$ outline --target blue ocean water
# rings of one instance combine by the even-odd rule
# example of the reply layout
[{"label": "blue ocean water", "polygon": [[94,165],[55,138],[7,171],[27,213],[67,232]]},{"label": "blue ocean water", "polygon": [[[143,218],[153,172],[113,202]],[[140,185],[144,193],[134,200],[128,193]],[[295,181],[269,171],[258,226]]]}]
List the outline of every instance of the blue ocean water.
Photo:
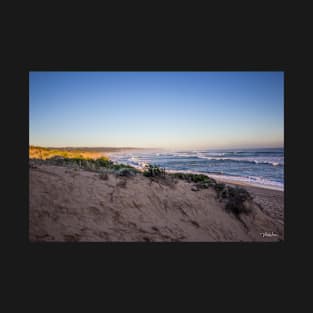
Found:
[{"label": "blue ocean water", "polygon": [[218,175],[232,179],[237,179],[249,182],[253,182],[264,185],[273,186],[283,190],[284,182],[284,148],[269,148],[265,149],[245,149],[201,150],[160,151],[149,151],[147,150],[132,152],[115,153],[109,156],[114,162],[125,163],[141,168],[148,163],[157,165],[163,167],[167,170],[178,171],[183,171],[210,174],[214,177]]}]

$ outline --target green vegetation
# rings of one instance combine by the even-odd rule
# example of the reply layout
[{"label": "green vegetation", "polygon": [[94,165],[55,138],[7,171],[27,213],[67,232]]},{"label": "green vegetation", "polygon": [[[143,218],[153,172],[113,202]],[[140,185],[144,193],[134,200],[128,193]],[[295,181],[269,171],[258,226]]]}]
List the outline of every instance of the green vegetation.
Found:
[{"label": "green vegetation", "polygon": [[116,173],[120,176],[124,176],[128,177],[133,176],[140,171],[136,170],[138,169],[132,168],[126,167],[128,168],[121,168],[118,170],[116,170]]},{"label": "green vegetation", "polygon": [[133,167],[126,164],[115,164],[101,153],[94,151],[85,151],[78,149],[58,149],[41,147],[29,146],[29,158],[32,162],[32,165],[35,162],[42,164],[47,164],[65,166],[69,166],[75,168],[82,168],[86,170],[95,171],[99,171],[103,174],[101,177],[103,180],[106,177],[104,172],[111,172],[116,174],[120,176],[133,176],[140,171]]},{"label": "green vegetation", "polygon": [[58,149],[54,148],[48,148],[36,146],[30,146],[29,149],[29,158],[32,159],[43,159],[41,160],[49,159],[53,157],[74,158],[80,159],[81,158],[87,159],[90,158],[90,159],[101,158],[108,160],[108,158],[103,156],[103,153],[99,152],[90,151],[86,151],[78,149],[67,149],[63,148]]},{"label": "green vegetation", "polygon": [[100,172],[100,179],[106,179],[108,173],[113,173],[120,176],[133,176],[140,172],[135,168],[126,164],[114,164],[112,161],[105,157],[101,157],[95,159],[82,156],[72,157],[73,158],[56,155],[46,159],[36,159],[38,158],[31,159],[32,163],[31,164],[37,163],[40,164],[46,164],[64,166],[68,166],[76,169],[81,168],[86,170]]},{"label": "green vegetation", "polygon": [[115,164],[112,161],[104,157],[101,157],[97,159],[96,158],[95,162],[98,167],[102,167],[109,168],[113,166]]},{"label": "green vegetation", "polygon": [[96,171],[105,169],[108,170],[112,170],[112,172],[121,170],[126,169],[135,173],[139,172],[137,169],[131,166],[124,164],[115,164],[110,160],[103,158],[102,157],[97,159],[85,158],[67,158],[57,157],[53,157],[48,159],[47,160],[46,158],[45,163],[55,165],[69,165],[75,167],[83,168],[88,170],[96,170]]},{"label": "green vegetation", "polygon": [[180,179],[195,183],[198,188],[207,188],[211,186],[215,186],[216,185],[216,181],[213,179],[207,176],[202,174],[182,173],[174,173],[169,175],[174,176],[172,177]]},{"label": "green vegetation", "polygon": [[223,183],[216,183],[214,186],[214,188],[216,191],[219,197],[221,197],[222,196],[224,198],[222,195],[225,189],[226,191],[227,189],[227,188],[225,184]]},{"label": "green vegetation", "polygon": [[227,199],[228,199],[226,204],[225,209],[233,213],[237,216],[242,213],[246,214],[250,213],[250,208],[244,205],[246,200],[251,200],[252,198],[248,191],[242,188],[238,187],[228,187],[227,190]]},{"label": "green vegetation", "polygon": [[237,187],[232,187],[227,185],[223,183],[218,183],[213,179],[205,175],[200,174],[182,173],[174,173],[170,175],[176,178],[195,183],[194,190],[199,190],[199,188],[206,188],[213,187],[217,194],[217,198],[224,202],[225,202],[225,210],[234,214],[238,217],[242,213],[247,214],[250,212],[249,207],[245,205],[245,201],[253,199],[248,191],[243,188]]},{"label": "green vegetation", "polygon": [[245,189],[240,187],[234,187],[228,186],[222,183],[217,183],[214,187],[217,193],[217,197],[225,201],[225,207],[226,211],[231,212],[237,216],[242,213],[247,214],[251,211],[250,210],[245,204],[245,201],[253,199],[249,192]]},{"label": "green vegetation", "polygon": [[164,168],[160,168],[159,166],[155,165],[147,164],[143,173],[144,176],[149,177],[165,177],[166,173]]},{"label": "green vegetation", "polygon": [[118,164],[114,164],[112,165],[112,169],[116,170],[127,169],[132,170],[138,172],[140,171],[135,168],[129,165],[121,163]]}]

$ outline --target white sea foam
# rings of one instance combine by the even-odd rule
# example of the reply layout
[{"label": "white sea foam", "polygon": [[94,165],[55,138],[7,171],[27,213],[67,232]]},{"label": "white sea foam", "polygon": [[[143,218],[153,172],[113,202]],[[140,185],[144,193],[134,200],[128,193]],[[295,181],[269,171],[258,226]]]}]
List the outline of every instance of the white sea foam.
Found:
[{"label": "white sea foam", "polygon": [[245,162],[249,162],[257,164],[270,164],[274,166],[283,165],[284,165],[284,162],[282,158],[271,158],[261,157],[257,158],[249,157],[225,157],[207,156],[199,154],[198,153],[197,157],[203,159],[218,161],[232,161]]},{"label": "white sea foam", "polygon": [[223,179],[236,182],[237,181],[250,184],[259,187],[263,187],[269,189],[279,190],[283,191],[284,189],[284,184],[279,182],[272,181],[258,177],[250,176],[251,177],[232,176],[224,175],[208,174],[208,176],[209,176],[216,179]]},{"label": "white sea foam", "polygon": [[[239,151],[230,152],[216,152],[200,151],[185,151],[169,152],[169,151],[125,153],[114,153],[110,154],[111,160],[117,163],[125,163],[142,170],[148,163],[155,164],[161,164],[161,167],[166,167],[168,172],[190,172],[192,173],[207,174],[202,172],[202,168],[205,169],[205,165],[198,159],[225,161],[234,161],[252,163],[247,172],[254,172],[253,164],[270,164],[275,167],[284,165],[284,157],[272,155],[270,156],[238,156]],[[214,173],[206,175],[218,179],[218,178],[246,183],[257,186],[274,189],[283,190],[284,186],[283,183],[276,182],[275,179],[271,180],[260,177],[254,176],[245,177],[244,172],[243,171],[243,176],[231,176],[232,172],[226,162],[225,165],[221,161],[221,164],[208,164],[207,170],[214,172],[215,170],[215,165],[217,171],[221,172],[221,174]],[[199,164],[199,169],[201,168],[201,172],[196,172],[197,164],[197,157]],[[183,158],[195,157],[194,158],[191,163]],[[262,169],[259,168],[255,171],[262,176]],[[234,154],[237,152],[237,156],[229,156],[229,154]],[[180,169],[177,169],[177,163],[178,161]],[[274,174],[279,176],[280,174]]]}]

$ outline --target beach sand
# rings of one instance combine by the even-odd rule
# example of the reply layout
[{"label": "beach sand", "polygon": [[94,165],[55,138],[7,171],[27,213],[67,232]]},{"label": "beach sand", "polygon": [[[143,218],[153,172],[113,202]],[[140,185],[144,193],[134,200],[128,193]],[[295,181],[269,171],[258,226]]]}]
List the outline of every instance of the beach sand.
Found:
[{"label": "beach sand", "polygon": [[284,191],[274,189],[263,186],[255,186],[250,184],[246,182],[230,180],[223,178],[218,178],[215,176],[214,178],[216,181],[224,183],[231,186],[239,186],[245,188],[254,197],[254,201],[259,204],[262,208],[267,214],[275,219],[280,224],[284,225]]},{"label": "beach sand", "polygon": [[254,200],[246,203],[252,211],[249,215],[242,214],[238,217],[224,210],[225,204],[217,198],[215,190],[211,188],[192,191],[193,184],[181,180],[167,179],[152,179],[139,174],[133,177],[123,177],[110,174],[102,180],[98,173],[58,166],[48,165],[37,165],[30,168],[29,229],[29,238],[31,242],[52,241],[80,241],[91,242],[98,241],[102,242],[119,241],[125,242],[160,241],[219,242],[260,241],[278,241],[284,239],[284,204],[282,191],[272,190],[245,185],[244,187],[254,196]]}]

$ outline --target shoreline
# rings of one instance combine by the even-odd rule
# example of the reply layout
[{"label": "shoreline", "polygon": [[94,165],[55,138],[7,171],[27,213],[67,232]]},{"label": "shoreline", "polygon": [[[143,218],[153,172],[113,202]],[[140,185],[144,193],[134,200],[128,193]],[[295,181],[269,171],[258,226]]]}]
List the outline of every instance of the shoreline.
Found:
[{"label": "shoreline", "polygon": [[240,186],[251,187],[260,188],[268,190],[273,190],[278,191],[284,193],[284,188],[281,188],[277,186],[272,185],[260,184],[249,181],[245,181],[238,179],[231,179],[233,178],[228,179],[223,176],[220,177],[219,175],[213,175],[207,174],[208,176],[213,178],[220,182],[228,184],[238,185]]},{"label": "shoreline", "polygon": [[[223,175],[219,174],[209,173],[190,170],[186,170],[164,169],[169,173],[185,173],[200,174],[205,175],[223,183],[236,185],[243,186],[249,186],[261,188],[271,190],[275,190],[279,191],[284,192],[284,183],[277,182],[268,180],[262,181],[262,179],[258,180],[258,177],[255,179],[242,176]],[[115,158],[114,159],[115,152],[107,153],[107,157],[115,163],[125,163],[129,165],[134,167],[142,172],[144,170],[142,164],[145,164],[145,162],[139,165],[134,163],[127,160],[123,162]],[[126,152],[128,151],[123,151]]]},{"label": "shoreline", "polygon": [[[185,173],[200,174],[205,175],[209,177],[214,179],[219,182],[232,185],[236,185],[240,186],[249,187],[261,188],[262,189],[280,191],[278,192],[284,193],[284,188],[281,188],[277,186],[264,184],[256,183],[250,181],[240,180],[240,177],[232,178],[228,178],[224,176],[221,175],[211,174],[201,172],[184,170],[181,171],[177,170],[166,170],[167,173]],[[142,171],[144,170],[140,167],[135,167],[139,170]]]}]

